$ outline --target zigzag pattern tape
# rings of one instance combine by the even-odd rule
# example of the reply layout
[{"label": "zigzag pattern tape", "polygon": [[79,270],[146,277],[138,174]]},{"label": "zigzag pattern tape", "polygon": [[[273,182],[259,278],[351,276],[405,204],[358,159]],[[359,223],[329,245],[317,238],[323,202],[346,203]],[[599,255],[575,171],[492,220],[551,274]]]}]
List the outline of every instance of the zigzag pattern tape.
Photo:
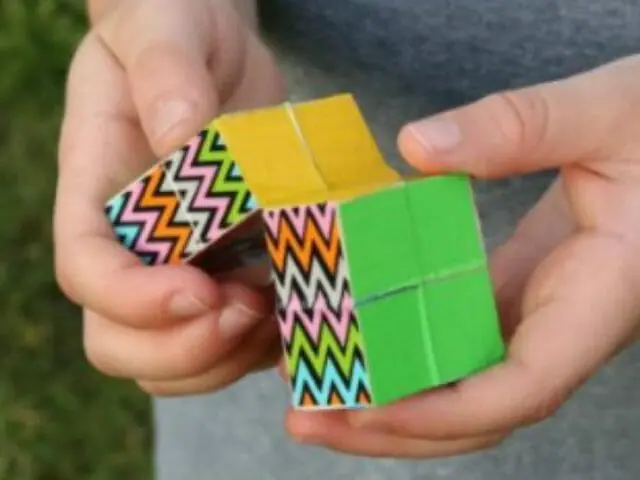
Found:
[{"label": "zigzag pattern tape", "polygon": [[360,335],[350,292],[338,226],[336,205],[331,202],[317,205],[265,210],[264,215],[266,230],[266,242],[271,261],[279,307],[277,312],[292,389],[293,405],[303,408],[345,407],[352,408],[368,405],[371,400]]},{"label": "zigzag pattern tape", "polygon": [[219,133],[212,128],[204,130],[181,149],[175,153],[166,168],[174,187],[185,203],[199,238],[206,243],[217,240],[231,227],[235,225],[256,208],[255,200],[248,189],[238,166],[233,160]]},{"label": "zigzag pattern tape", "polygon": [[193,231],[188,215],[178,197],[172,188],[162,167],[157,166],[108,202],[105,209],[116,235],[122,244],[135,253],[147,264],[171,264],[180,263],[198,251],[201,247]]},{"label": "zigzag pattern tape", "polygon": [[120,242],[140,257],[142,261],[150,265],[183,262],[188,261],[205,248],[243,220],[247,215],[256,209],[256,204],[243,179],[240,171],[213,125],[202,131],[183,147],[158,164],[106,203],[105,211]]},{"label": "zigzag pattern tape", "polygon": [[[351,382],[344,382],[332,359],[328,358],[326,362],[323,378],[319,380],[311,373],[306,362],[301,362],[296,376],[292,381],[293,399],[293,404],[301,408],[333,407],[344,408],[362,408],[370,404],[370,397],[366,380],[367,374],[363,363],[359,360],[354,360],[351,376]],[[317,401],[323,399],[322,403]]]}]

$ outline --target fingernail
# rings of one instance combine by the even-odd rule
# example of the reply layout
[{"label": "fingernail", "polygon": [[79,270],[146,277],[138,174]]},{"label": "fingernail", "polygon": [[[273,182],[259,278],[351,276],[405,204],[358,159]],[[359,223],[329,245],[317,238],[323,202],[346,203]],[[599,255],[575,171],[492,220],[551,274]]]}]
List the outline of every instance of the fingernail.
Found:
[{"label": "fingernail", "polygon": [[245,332],[255,325],[255,323],[262,317],[241,304],[236,304],[228,307],[222,311],[219,320],[219,327],[221,335],[227,338],[233,338]]},{"label": "fingernail", "polygon": [[408,127],[414,136],[424,147],[433,152],[446,152],[454,149],[462,142],[462,133],[457,123],[447,118],[434,118],[413,123]]},{"label": "fingernail", "polygon": [[194,111],[194,107],[190,102],[180,99],[164,100],[155,105],[151,122],[152,135],[157,139],[161,138],[186,119],[192,116]]},{"label": "fingernail", "polygon": [[211,310],[206,304],[189,293],[182,293],[173,297],[169,306],[170,311],[173,316],[187,318],[199,316],[204,314]]}]

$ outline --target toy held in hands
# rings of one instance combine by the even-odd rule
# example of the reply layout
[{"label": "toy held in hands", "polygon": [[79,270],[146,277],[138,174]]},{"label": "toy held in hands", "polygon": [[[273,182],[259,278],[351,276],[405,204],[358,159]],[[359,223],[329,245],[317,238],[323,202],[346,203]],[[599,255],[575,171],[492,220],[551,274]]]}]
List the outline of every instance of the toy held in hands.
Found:
[{"label": "toy held in hands", "polygon": [[455,175],[405,180],[385,163],[351,95],[339,95],[319,100],[223,115],[182,148],[159,163],[109,201],[105,210],[121,243],[149,264],[189,262],[212,273],[249,265],[267,252],[276,293],[276,314],[281,334],[294,407],[307,409],[352,408],[383,405],[427,389],[445,385],[492,366],[503,358],[504,352],[490,277],[469,178]]}]

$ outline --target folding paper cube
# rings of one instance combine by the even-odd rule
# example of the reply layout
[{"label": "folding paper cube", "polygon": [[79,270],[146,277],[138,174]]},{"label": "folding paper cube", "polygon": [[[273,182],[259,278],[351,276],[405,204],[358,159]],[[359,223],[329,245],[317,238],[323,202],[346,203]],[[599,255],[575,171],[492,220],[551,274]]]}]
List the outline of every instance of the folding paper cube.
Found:
[{"label": "folding paper cube", "polygon": [[460,379],[500,361],[504,353],[486,260],[469,180],[455,175],[406,181],[386,165],[352,97],[344,95],[302,104],[281,106],[226,116],[218,120],[218,127],[243,169],[243,176],[262,210],[277,299],[276,311],[283,342],[294,407],[314,409],[335,408],[357,408],[383,404]]},{"label": "folding paper cube", "polygon": [[109,200],[105,210],[120,241],[149,265],[188,262],[214,273],[244,266],[268,252],[277,299],[276,309],[295,408],[358,408],[383,404],[466,377],[503,359],[504,351],[469,178],[453,175],[406,181],[386,165],[351,95],[341,95],[320,100],[224,115],[218,118],[189,142]]},{"label": "folding paper cube", "polygon": [[260,219],[255,200],[243,179],[240,170],[223,141],[214,121],[187,144],[153,166],[139,178],[109,200],[106,206],[106,213],[120,242],[137,255],[145,263],[150,265],[189,262],[211,272],[227,271],[254,263],[264,251],[264,242]]}]

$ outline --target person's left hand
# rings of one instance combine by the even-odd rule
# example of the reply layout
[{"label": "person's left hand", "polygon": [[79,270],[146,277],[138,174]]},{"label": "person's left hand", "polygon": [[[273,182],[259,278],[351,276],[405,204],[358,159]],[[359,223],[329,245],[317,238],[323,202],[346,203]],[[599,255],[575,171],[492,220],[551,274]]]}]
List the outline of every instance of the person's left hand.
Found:
[{"label": "person's left hand", "polygon": [[636,341],[640,326],[640,82],[640,57],[633,56],[561,81],[489,96],[473,104],[407,125],[400,133],[399,146],[406,160],[425,174],[461,170],[479,178],[492,179],[558,167],[560,176],[543,198],[521,222],[510,239],[491,256],[491,266],[504,334],[508,344],[507,360],[500,365],[448,387],[423,393],[389,406],[361,411],[315,413],[289,412],[286,423],[290,434],[297,440],[356,455],[421,458],[451,456],[496,445],[516,429],[550,418],[581,385],[613,356]]}]

